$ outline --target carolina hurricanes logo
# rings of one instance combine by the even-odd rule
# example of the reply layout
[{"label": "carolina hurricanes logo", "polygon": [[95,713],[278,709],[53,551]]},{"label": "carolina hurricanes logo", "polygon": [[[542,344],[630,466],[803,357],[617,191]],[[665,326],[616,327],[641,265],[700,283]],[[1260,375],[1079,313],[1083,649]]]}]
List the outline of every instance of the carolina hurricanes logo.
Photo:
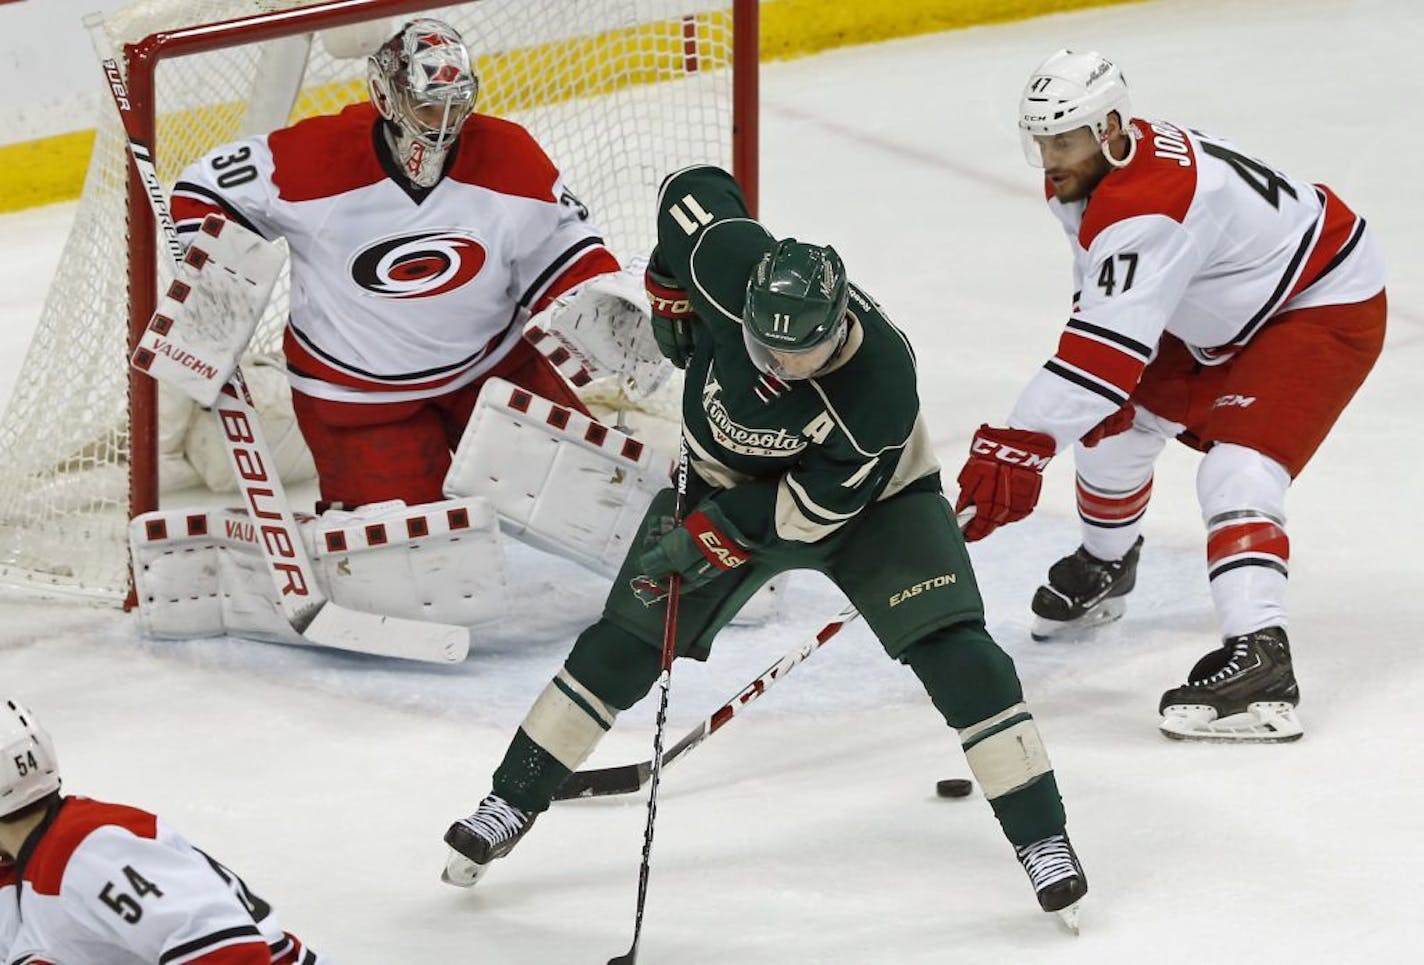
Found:
[{"label": "carolina hurricanes logo", "polygon": [[404,299],[433,297],[453,291],[471,281],[484,265],[487,255],[484,247],[472,236],[452,228],[396,236],[380,240],[355,255],[350,264],[350,273],[354,282],[366,292],[383,298]]}]

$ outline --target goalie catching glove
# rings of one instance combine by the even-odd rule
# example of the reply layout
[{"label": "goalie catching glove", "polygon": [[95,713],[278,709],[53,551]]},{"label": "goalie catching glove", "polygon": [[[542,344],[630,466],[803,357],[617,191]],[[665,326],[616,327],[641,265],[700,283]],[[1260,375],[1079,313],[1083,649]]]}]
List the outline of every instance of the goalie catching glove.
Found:
[{"label": "goalie catching glove", "polygon": [[648,322],[649,308],[642,281],[642,263],[635,262],[619,271],[601,274],[567,291],[527,323],[525,337],[577,387],[597,378],[618,376],[635,397],[644,398],[656,391],[671,374]]},{"label": "goalie catching glove", "polygon": [[969,457],[958,476],[960,491],[955,507],[957,514],[972,505],[977,511],[964,528],[965,539],[971,542],[984,538],[1000,526],[1020,520],[1029,515],[1036,505],[1041,490],[1043,470],[1055,453],[1056,445],[1051,436],[1038,432],[981,425],[971,444]]},{"label": "goalie catching glove", "polygon": [[687,517],[682,525],[672,527],[654,542],[638,560],[639,575],[632,580],[633,591],[646,606],[667,598],[671,575],[681,575],[681,588],[685,593],[708,583],[721,574],[742,566],[752,558],[748,542],[715,504],[707,503]]},{"label": "goalie catching glove", "polygon": [[685,369],[693,353],[695,346],[691,327],[694,314],[688,293],[678,285],[673,276],[655,269],[656,253],[653,262],[649,263],[645,276],[645,284],[652,311],[651,328],[660,351],[677,369]]}]

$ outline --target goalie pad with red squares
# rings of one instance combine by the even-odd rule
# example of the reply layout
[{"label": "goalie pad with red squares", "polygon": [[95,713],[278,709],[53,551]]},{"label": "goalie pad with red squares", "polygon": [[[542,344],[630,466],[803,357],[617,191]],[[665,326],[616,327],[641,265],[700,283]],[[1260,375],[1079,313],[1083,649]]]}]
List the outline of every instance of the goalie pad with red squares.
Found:
[{"label": "goalie pad with red squares", "polygon": [[207,407],[213,405],[240,361],[265,310],[285,259],[282,249],[240,225],[211,214],[203,222],[172,282],[168,286],[131,356],[131,365]]},{"label": "goalie pad with red squares", "polygon": [[[411,506],[399,501],[372,504],[353,511],[330,511],[318,517],[299,516],[296,522],[322,593],[337,606],[397,620],[480,628],[505,617],[508,608],[504,559],[495,513],[484,500],[463,499]],[[306,643],[285,617],[257,541],[262,537],[251,516],[241,509],[192,508],[146,512],[130,522],[129,533],[140,622],[146,636],[162,640],[226,634],[242,638],[297,644]],[[363,652],[439,662],[454,662],[465,655],[415,652],[395,629],[381,645],[362,647]]]}]

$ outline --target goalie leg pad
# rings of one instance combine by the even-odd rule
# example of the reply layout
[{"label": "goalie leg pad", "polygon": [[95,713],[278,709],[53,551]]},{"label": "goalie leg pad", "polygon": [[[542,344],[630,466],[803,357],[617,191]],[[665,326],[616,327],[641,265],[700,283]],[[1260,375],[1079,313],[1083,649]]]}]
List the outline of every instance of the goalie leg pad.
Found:
[{"label": "goalie leg pad", "polygon": [[140,624],[146,637],[158,639],[178,639],[231,633],[252,639],[289,643],[302,642],[281,611],[271,577],[256,542],[258,536],[247,514],[232,509],[189,512],[159,511],[141,515],[130,523],[130,541]]},{"label": "goalie leg pad", "polygon": [[475,627],[499,620],[506,615],[506,580],[497,520],[492,507],[482,499],[461,499],[411,506],[395,501],[362,507],[352,512],[330,511],[315,521],[313,563],[333,602],[352,608],[389,616]]},{"label": "goalie leg pad", "polygon": [[577,412],[494,377],[485,384],[443,485],[446,495],[480,497],[492,504],[506,533],[546,551],[568,558],[609,577],[618,571],[653,495],[667,483],[671,462],[633,438]]},{"label": "goalie leg pad", "polygon": [[[505,611],[505,578],[497,525],[492,509],[481,500],[453,500],[414,508],[395,503],[298,520],[320,587],[336,605],[387,616],[477,627],[502,617]],[[256,541],[260,537],[247,514],[232,509],[191,512],[159,511],[138,516],[129,527],[141,624],[146,635],[163,640],[228,634],[253,639],[291,643],[302,642],[281,613],[275,589]]]},{"label": "goalie leg pad", "polygon": [[262,316],[285,261],[281,248],[234,222],[210,214],[203,222],[175,278],[162,297],[131,357],[134,367],[173,387],[205,407],[213,405],[239,363]]},{"label": "goalie leg pad", "polygon": [[566,667],[559,672],[532,706],[521,727],[530,738],[570,771],[576,770],[587,758],[604,734],[611,728],[618,713],[617,709],[602,701],[570,674]]}]

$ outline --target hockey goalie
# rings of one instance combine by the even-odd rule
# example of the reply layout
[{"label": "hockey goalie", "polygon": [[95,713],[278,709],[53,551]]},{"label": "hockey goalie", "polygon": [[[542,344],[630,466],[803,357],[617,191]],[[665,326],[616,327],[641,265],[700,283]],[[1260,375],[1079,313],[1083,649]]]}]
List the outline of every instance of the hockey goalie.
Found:
[{"label": "hockey goalie", "polygon": [[[233,379],[284,259],[275,240],[288,244],[292,292],[283,350],[295,421],[314,460],[321,500],[297,525],[317,580],[332,602],[362,612],[469,627],[497,619],[505,611],[501,531],[611,575],[652,494],[665,480],[669,461],[642,443],[593,419],[573,387],[606,375],[641,393],[653,392],[670,370],[651,335],[641,270],[620,267],[583,205],[527,130],[474,111],[479,85],[461,35],[440,20],[419,19],[405,24],[368,59],[369,102],[216,148],[182,172],[172,192],[173,224],[187,254],[134,355],[134,364],[201,406],[214,406]],[[300,643],[267,569],[260,510],[168,510],[139,516],[130,530],[142,625],[154,637],[183,637],[221,633]],[[250,479],[240,458],[235,475]]]}]

